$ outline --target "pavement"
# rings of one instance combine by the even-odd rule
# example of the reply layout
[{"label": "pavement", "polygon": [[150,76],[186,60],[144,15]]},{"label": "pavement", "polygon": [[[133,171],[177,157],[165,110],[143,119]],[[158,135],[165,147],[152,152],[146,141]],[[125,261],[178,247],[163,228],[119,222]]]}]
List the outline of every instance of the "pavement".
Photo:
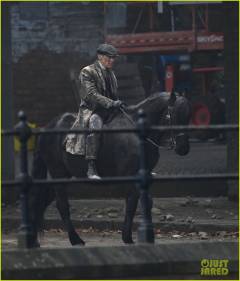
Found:
[{"label": "pavement", "polygon": [[[152,212],[156,243],[164,241],[192,241],[203,240],[226,241],[238,241],[238,203],[230,201],[226,197],[208,198],[187,197],[177,198],[172,197],[170,198],[154,198],[154,202]],[[115,200],[71,200],[70,202],[72,219],[77,231],[88,246],[105,245],[122,245],[121,238],[121,230],[124,217],[124,200]],[[41,247],[69,247],[70,244],[54,202],[48,208],[45,215],[45,229],[41,238]],[[17,236],[21,215],[19,204],[2,206],[2,249],[11,249],[17,247]],[[135,219],[133,238],[137,241],[137,229],[141,221],[141,211],[138,207]]]}]

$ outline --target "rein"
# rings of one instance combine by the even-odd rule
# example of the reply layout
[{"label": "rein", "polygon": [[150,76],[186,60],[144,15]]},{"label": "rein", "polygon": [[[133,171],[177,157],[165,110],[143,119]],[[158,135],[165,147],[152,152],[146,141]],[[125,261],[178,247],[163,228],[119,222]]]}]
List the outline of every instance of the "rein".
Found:
[{"label": "rein", "polygon": [[[135,123],[131,116],[121,107],[119,108],[120,110],[123,114],[128,120],[131,124],[135,126]],[[159,149],[162,147],[160,146],[151,139],[150,138],[146,138],[146,140],[154,146],[158,148]],[[171,116],[170,114],[169,116]]]},{"label": "rein", "polygon": [[[172,150],[176,145],[176,143],[173,132],[174,131],[170,130],[170,143],[168,147],[169,150]],[[168,105],[168,109],[166,117],[167,121],[168,119],[168,124],[169,126],[173,125],[172,122],[172,107]]]}]

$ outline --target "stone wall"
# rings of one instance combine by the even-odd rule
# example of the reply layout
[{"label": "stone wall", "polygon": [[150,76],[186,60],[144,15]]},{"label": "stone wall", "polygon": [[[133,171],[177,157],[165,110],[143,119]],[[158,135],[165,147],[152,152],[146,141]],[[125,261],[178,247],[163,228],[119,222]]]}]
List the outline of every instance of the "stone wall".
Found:
[{"label": "stone wall", "polygon": [[85,4],[89,2],[70,2],[51,2],[47,3],[41,2],[29,3],[20,2],[12,7],[11,15],[12,25],[13,53],[13,60],[16,62],[25,54],[34,49],[45,48],[59,54],[73,52],[83,56],[87,55],[94,56],[96,47],[103,38],[103,26],[104,22],[103,11],[103,3],[97,3],[99,2]]},{"label": "stone wall", "polygon": [[21,2],[15,4],[11,9],[12,39],[13,69],[13,83],[14,117],[16,122],[17,113],[21,108],[25,111],[28,117],[29,121],[35,123],[39,126],[44,125],[57,115],[67,111],[77,111],[77,106],[72,89],[69,73],[70,68],[79,69],[94,59],[96,48],[103,40],[104,21],[103,12],[103,3],[74,2],[70,3],[52,2]]}]

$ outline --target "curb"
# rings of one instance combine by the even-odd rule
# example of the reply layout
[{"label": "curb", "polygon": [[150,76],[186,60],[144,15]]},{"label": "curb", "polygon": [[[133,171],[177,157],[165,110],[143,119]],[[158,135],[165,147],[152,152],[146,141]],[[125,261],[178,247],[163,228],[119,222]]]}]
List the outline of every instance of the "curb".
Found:
[{"label": "curb", "polygon": [[[140,244],[131,246],[79,247],[52,249],[40,249],[24,250],[20,249],[2,252],[2,275],[3,279],[19,280],[20,279],[78,279],[139,279],[170,279],[180,279],[178,280],[191,279],[193,280],[214,278],[215,279],[238,279],[238,242],[202,242],[169,243],[162,243],[157,245],[147,244]],[[206,263],[213,271],[205,271]],[[213,260],[218,261],[217,265],[210,265]],[[202,276],[202,267],[204,271]]]}]

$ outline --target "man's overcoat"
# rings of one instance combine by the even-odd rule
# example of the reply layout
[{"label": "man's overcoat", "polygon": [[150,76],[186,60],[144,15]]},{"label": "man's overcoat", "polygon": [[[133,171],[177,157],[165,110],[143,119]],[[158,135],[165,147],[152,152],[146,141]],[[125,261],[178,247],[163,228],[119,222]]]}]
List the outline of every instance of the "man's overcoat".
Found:
[{"label": "man's overcoat", "polygon": [[[104,122],[106,122],[111,119],[112,107],[113,101],[118,99],[117,94],[117,81],[114,72],[111,70],[107,70],[101,65],[99,61],[96,61],[94,64],[87,66],[81,70],[79,77],[80,85],[80,94],[81,102],[78,114],[76,119],[71,129],[83,129],[88,127],[88,122],[90,118],[93,113],[98,113],[102,117]],[[68,134],[65,141],[66,145],[66,151],[73,154],[85,155],[85,138],[83,134]]]}]

